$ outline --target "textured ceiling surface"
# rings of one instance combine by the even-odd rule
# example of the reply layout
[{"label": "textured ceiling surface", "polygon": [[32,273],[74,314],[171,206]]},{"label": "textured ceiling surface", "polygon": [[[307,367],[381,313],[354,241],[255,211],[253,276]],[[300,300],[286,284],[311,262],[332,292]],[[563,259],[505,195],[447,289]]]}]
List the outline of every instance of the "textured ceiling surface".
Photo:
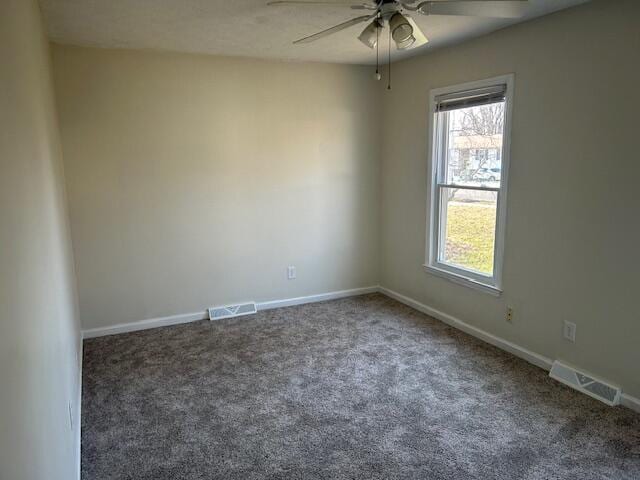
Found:
[{"label": "textured ceiling surface", "polygon": [[[367,64],[375,63],[375,53],[360,43],[356,38],[365,25],[357,25],[329,37],[308,44],[292,45],[293,40],[309,35],[365,13],[341,5],[293,6],[266,6],[267,0],[40,0],[50,39],[58,43],[113,48],[151,49],[210,54],[288,60]],[[582,3],[589,0],[529,0],[526,15],[522,20],[468,17],[413,15],[430,40],[428,45],[408,51],[393,51],[393,60],[421,53],[510,25]]]}]

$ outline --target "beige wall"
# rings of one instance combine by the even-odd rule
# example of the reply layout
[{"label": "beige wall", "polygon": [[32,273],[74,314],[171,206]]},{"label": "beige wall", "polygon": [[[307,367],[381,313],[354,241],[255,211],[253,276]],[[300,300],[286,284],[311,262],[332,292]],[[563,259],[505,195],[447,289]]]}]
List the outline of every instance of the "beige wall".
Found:
[{"label": "beige wall", "polygon": [[[66,212],[62,163],[51,84],[49,51],[35,0],[5,0],[0,3],[0,478],[4,480],[68,480],[77,478],[79,459],[79,332],[76,310],[75,283]],[[71,401],[73,412],[73,430],[70,426],[68,405]]]},{"label": "beige wall", "polygon": [[[640,317],[638,306],[640,255],[640,217],[638,123],[640,108],[640,27],[640,1],[598,1],[427,55],[394,64],[394,89],[385,95],[382,188],[381,284],[552,359],[559,358],[620,384],[626,392],[640,398]],[[429,89],[512,73],[516,75],[503,296],[495,298],[433,276],[424,271],[427,187],[427,111]],[[577,323],[577,343],[567,343],[561,337],[563,319]],[[513,325],[504,321],[507,305],[516,308]]]},{"label": "beige wall", "polygon": [[[379,197],[379,119],[370,69],[337,65],[301,64],[177,54],[53,46],[54,68],[62,131],[83,328],[87,329],[158,317],[200,311],[209,306],[245,300],[265,301],[373,285],[378,281]],[[297,266],[297,279],[289,282],[285,276],[288,264]]]}]

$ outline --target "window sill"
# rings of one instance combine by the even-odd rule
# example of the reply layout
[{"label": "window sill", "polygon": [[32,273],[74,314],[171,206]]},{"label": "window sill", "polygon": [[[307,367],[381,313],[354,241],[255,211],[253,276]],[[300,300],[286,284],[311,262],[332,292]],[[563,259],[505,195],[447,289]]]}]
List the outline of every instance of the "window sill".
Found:
[{"label": "window sill", "polygon": [[426,264],[423,266],[426,272],[445,279],[457,284],[464,286],[498,297],[502,294],[502,290],[492,285],[486,284],[465,276],[454,273]]}]

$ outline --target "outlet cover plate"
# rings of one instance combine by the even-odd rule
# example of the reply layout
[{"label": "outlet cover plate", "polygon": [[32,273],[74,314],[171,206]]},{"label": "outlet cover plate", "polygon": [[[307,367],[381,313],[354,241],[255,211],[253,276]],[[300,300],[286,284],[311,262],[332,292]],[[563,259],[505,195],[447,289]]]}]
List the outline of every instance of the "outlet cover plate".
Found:
[{"label": "outlet cover plate", "polygon": [[288,266],[287,269],[287,278],[290,280],[296,279],[296,267],[294,266]]},{"label": "outlet cover plate", "polygon": [[564,322],[563,334],[564,338],[569,341],[575,343],[576,337],[576,333],[577,327],[575,323],[567,321]]}]

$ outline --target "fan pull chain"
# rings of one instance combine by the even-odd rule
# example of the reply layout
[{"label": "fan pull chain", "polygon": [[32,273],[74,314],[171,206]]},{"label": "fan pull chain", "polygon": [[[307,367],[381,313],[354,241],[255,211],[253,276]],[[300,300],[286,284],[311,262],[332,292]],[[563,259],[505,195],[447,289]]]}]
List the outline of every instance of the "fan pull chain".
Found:
[{"label": "fan pull chain", "polygon": [[[376,80],[380,80],[381,76],[379,72],[379,50],[380,30],[379,25],[376,25],[376,71],[375,76]],[[376,18],[376,22],[379,22],[378,18]]]},{"label": "fan pull chain", "polygon": [[391,28],[389,28],[388,47],[388,84],[387,89],[391,91],[391,36],[392,38],[391,32]]}]

